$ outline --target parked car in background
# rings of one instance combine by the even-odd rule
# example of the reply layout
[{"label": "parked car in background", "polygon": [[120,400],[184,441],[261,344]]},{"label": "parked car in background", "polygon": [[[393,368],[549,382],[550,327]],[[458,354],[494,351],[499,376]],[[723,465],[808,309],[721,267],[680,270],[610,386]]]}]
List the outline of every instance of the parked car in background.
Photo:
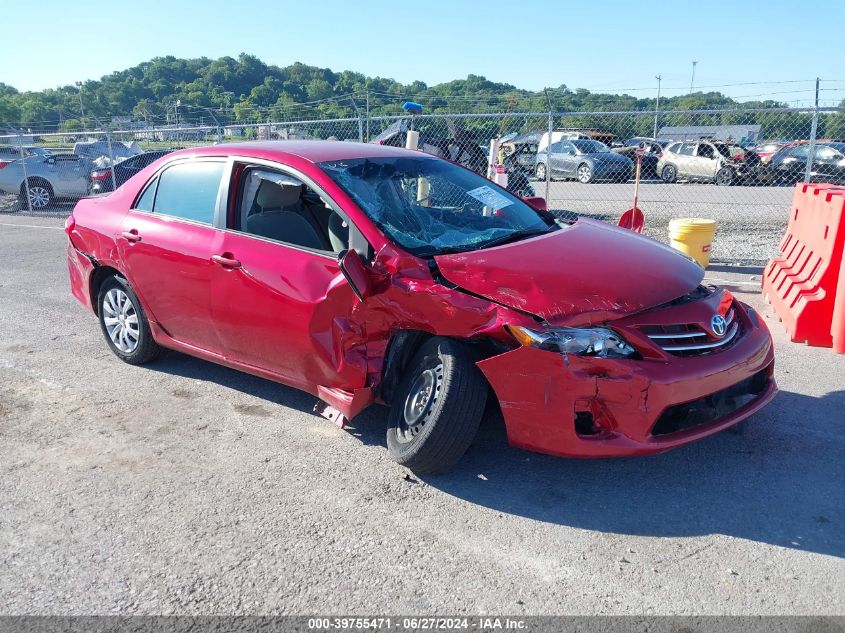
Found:
[{"label": "parked car in background", "polygon": [[28,191],[29,203],[33,209],[44,209],[58,199],[77,199],[88,194],[88,176],[92,163],[88,160],[72,154],[52,154],[47,156],[35,155],[8,163],[0,169],[0,191],[19,194],[22,204],[26,205],[25,173],[29,184]]},{"label": "parked car in background", "polygon": [[657,172],[664,182],[671,183],[680,180],[714,182],[719,185],[727,186],[745,181],[752,182],[760,172],[761,162],[756,153],[743,149],[740,145],[717,141],[697,140],[693,141],[675,142],[668,145],[660,154],[657,166]]},{"label": "parked car in background", "polygon": [[538,179],[545,180],[548,168],[551,178],[576,179],[582,183],[589,183],[598,180],[609,180],[615,182],[625,182],[632,176],[633,162],[630,158],[614,152],[606,145],[599,141],[578,139],[580,140],[559,140],[551,144],[551,151],[545,150],[538,153],[535,174]]},{"label": "parked car in background", "polygon": [[168,149],[164,150],[155,150],[136,155],[119,162],[115,166],[91,171],[90,178],[89,193],[95,194],[113,191],[112,169],[114,172],[114,186],[119,187],[130,178],[156,160],[168,154],[173,150]]},{"label": "parked car in background", "polygon": [[[810,146],[807,142],[781,149],[774,155],[767,165],[768,180],[777,185],[793,185],[804,180],[807,159],[809,155]],[[845,184],[845,142],[816,142],[814,158],[811,166],[810,177],[810,182],[828,182],[834,184]]]},{"label": "parked car in background", "polygon": [[765,142],[754,147],[753,150],[760,159],[763,164],[767,164],[777,152],[783,148],[788,146],[791,143],[783,142]]},{"label": "parked car in background", "polygon": [[642,160],[641,177],[645,179],[654,179],[658,178],[657,171],[657,165],[660,153],[671,141],[664,139],[657,139],[646,137],[634,137],[626,141],[623,147],[612,148],[614,152],[634,160],[637,151],[642,151]]},{"label": "parked car in background", "polygon": [[[341,427],[372,403],[388,405],[386,445],[393,460],[416,471],[436,474],[452,467],[472,443],[490,397],[499,403],[511,445],[554,455],[605,457],[659,453],[722,431],[760,410],[776,395],[773,346],[764,319],[724,289],[702,285],[705,271],[688,257],[652,239],[597,220],[557,221],[535,198],[533,206],[471,170],[422,152],[362,143],[289,141],[217,145],[174,152],[142,171],[112,195],[84,198],[66,221],[68,271],[72,295],[97,316],[106,346],[122,361],[135,365],[151,362],[167,347],[307,391],[319,399],[316,409]],[[112,385],[116,398],[124,386]]]},{"label": "parked car in background", "polygon": [[538,147],[538,140],[534,138],[527,140],[522,140],[516,139],[501,143],[501,148],[506,158],[509,158],[520,166],[531,175],[534,171]]},{"label": "parked car in background", "polygon": [[559,128],[552,131],[551,136],[546,131],[540,136],[538,144],[537,151],[540,152],[546,149],[550,143],[554,143],[561,140],[593,140],[606,144],[609,148],[623,145],[615,134],[608,132],[590,128]]}]

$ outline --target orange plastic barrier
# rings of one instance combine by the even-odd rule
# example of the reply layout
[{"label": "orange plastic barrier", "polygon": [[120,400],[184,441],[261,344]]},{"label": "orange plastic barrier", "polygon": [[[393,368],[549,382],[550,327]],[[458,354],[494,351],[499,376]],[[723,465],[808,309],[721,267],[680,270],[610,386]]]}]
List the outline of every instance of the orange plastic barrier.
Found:
[{"label": "orange plastic barrier", "polygon": [[769,260],[762,282],[763,293],[784,325],[792,341],[818,346],[834,346],[837,352],[845,354],[845,263],[842,258],[845,247],[845,188],[828,184],[798,184],[794,192],[787,231],[780,244],[780,256]]}]

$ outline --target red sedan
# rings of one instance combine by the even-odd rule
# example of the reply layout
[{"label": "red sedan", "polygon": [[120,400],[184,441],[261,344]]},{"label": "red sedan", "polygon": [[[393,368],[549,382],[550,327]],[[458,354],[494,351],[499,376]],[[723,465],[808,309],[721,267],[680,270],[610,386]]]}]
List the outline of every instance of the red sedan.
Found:
[{"label": "red sedan", "polygon": [[498,400],[512,445],[555,455],[591,457],[657,453],[720,431],[759,411],[776,394],[770,333],[754,311],[721,289],[701,285],[704,271],[692,260],[651,239],[594,220],[564,223],[545,211],[542,199],[522,200],[471,171],[427,154],[390,147],[339,142],[283,142],[222,145],[176,152],[156,161],[108,196],[80,200],[67,222],[69,275],[73,294],[98,316],[107,343],[116,355],[132,365],[150,362],[166,347],[299,388],[317,396],[319,412],[342,425],[373,402],[389,404],[387,446],[394,460],[420,472],[441,472],[457,462],[475,437],[488,396]]}]

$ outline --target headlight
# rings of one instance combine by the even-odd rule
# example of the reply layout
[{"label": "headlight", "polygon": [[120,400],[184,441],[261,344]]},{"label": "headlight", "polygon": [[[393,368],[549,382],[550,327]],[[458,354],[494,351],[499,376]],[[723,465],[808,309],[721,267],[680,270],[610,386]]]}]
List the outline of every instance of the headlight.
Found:
[{"label": "headlight", "polygon": [[523,345],[564,354],[572,354],[582,356],[606,358],[621,358],[633,356],[637,352],[617,333],[607,328],[577,328],[560,327],[536,330],[520,326],[508,325],[507,329],[518,342]]}]

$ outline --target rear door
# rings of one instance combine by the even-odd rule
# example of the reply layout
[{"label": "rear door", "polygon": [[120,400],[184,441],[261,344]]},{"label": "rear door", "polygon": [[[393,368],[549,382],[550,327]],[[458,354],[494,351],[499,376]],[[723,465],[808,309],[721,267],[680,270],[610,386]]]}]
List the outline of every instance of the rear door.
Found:
[{"label": "rear door", "polygon": [[678,176],[684,178],[695,177],[694,165],[695,163],[695,154],[697,147],[697,143],[684,142],[681,146],[677,154],[677,160]]},{"label": "rear door", "polygon": [[558,160],[559,172],[565,177],[574,177],[578,163],[578,159],[575,146],[569,140],[563,140],[559,142],[559,162]]},{"label": "rear door", "polygon": [[213,225],[220,214],[220,188],[226,163],[218,159],[191,159],[172,163],[151,179],[127,215],[117,240],[127,276],[148,312],[148,317],[160,325],[170,337],[182,343],[211,352],[219,352],[219,341],[211,319],[210,290],[211,273],[217,269],[210,256],[218,250],[222,235]]},{"label": "rear door", "polygon": [[348,247],[351,224],[335,203],[302,174],[281,167],[243,163],[235,165],[231,187],[235,187],[223,240],[215,252],[217,263],[212,274],[212,314],[221,343],[228,358],[283,377],[289,384],[310,390],[315,385],[350,389],[365,386],[366,362],[348,363],[349,350],[359,346],[360,351],[351,357],[364,358],[364,337],[362,326],[353,321],[350,314],[357,301],[338,265],[338,254]]},{"label": "rear door", "polygon": [[46,177],[51,184],[55,195],[59,197],[80,197],[87,194],[88,182],[88,169],[90,162],[76,155],[60,155],[51,156],[44,160],[44,169]]},{"label": "rear door", "polygon": [[700,179],[714,179],[719,163],[719,154],[711,143],[698,143],[695,155],[691,160],[691,174]]}]

